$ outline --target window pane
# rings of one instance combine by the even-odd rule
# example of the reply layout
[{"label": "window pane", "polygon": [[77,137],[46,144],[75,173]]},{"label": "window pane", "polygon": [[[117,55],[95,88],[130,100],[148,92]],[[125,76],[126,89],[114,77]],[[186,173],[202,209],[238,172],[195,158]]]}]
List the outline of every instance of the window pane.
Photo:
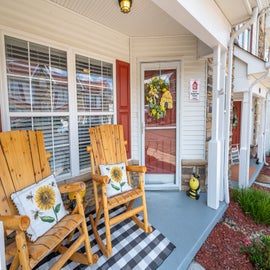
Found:
[{"label": "window pane", "polygon": [[43,111],[50,112],[51,110],[51,96],[50,85],[50,81],[47,80],[33,79],[31,83],[32,88],[33,102],[33,111]]},{"label": "window pane", "polygon": [[56,175],[70,175],[70,167],[69,128],[69,119],[66,117],[10,117],[11,125],[11,130],[29,130],[31,129],[36,130],[40,130],[43,132],[46,151],[51,153],[50,164],[52,172]]},{"label": "window pane", "polygon": [[34,120],[33,129],[39,130],[43,131],[45,143],[47,151],[51,153],[52,157],[50,160],[51,168],[57,176],[63,174],[70,173],[70,159],[69,154],[70,150],[69,143],[69,119],[66,117],[56,116],[54,117],[35,117]]},{"label": "window pane", "polygon": [[33,124],[32,123],[32,118],[20,117],[12,117],[11,116],[10,121],[11,130],[28,130],[32,129]]},{"label": "window pane", "polygon": [[90,86],[85,84],[84,85],[80,83],[78,84],[77,85],[77,105],[78,111],[83,112],[91,111],[90,110]]},{"label": "window pane", "polygon": [[86,57],[78,55],[76,57],[76,72],[77,82],[86,84],[88,85],[90,81],[90,72],[89,68],[90,62],[89,64],[90,59]]},{"label": "window pane", "polygon": [[67,68],[67,57],[66,52],[58,50],[51,48],[50,51],[50,56],[51,62],[50,66],[51,70],[51,75],[53,79],[54,80],[58,81],[62,81],[67,82],[68,77]]},{"label": "window pane", "polygon": [[30,43],[30,60],[31,72],[31,76],[35,78],[42,78],[50,80],[49,61],[49,48],[46,46],[39,45],[34,43]]},{"label": "window pane", "polygon": [[47,151],[51,152],[51,150],[53,146],[53,142],[52,123],[52,118],[50,117],[33,117],[33,129],[43,131],[44,139]]},{"label": "window pane", "polygon": [[[71,166],[70,149],[75,143],[79,145],[79,155],[74,156],[75,166],[78,170],[90,170],[89,154],[86,150],[86,146],[90,144],[88,129],[91,126],[113,123],[114,116],[113,71],[113,65],[100,60],[78,55],[76,55],[76,85],[77,101],[69,104],[69,96],[67,54],[65,51],[60,50],[39,44],[10,37],[5,36],[6,63],[7,77],[7,87],[9,102],[9,112],[13,112],[10,118],[11,129],[33,129],[43,131],[46,150],[51,153],[50,163],[52,171],[57,175],[61,175],[66,178],[71,176]],[[75,112],[78,122],[79,142],[73,142],[70,132],[70,118],[69,107]],[[71,140],[73,145],[69,146]],[[78,123],[71,123],[75,125]]]},{"label": "window pane", "polygon": [[56,176],[61,175],[67,175],[71,176],[70,165],[70,151],[69,147],[56,147],[54,150],[54,169],[54,173]]},{"label": "window pane", "polygon": [[8,76],[7,79],[8,88],[9,104],[9,110],[13,112],[14,111],[31,111],[31,99],[30,92],[29,79],[27,78],[20,78],[12,76]]},{"label": "window pane", "polygon": [[[14,114],[10,119],[11,129],[31,129],[43,131],[46,150],[51,153],[50,163],[52,171],[57,175],[64,174],[70,176],[70,155],[69,118],[65,113],[69,111],[68,100],[67,55],[64,51],[10,37],[5,37],[6,60],[7,76],[7,85],[9,101],[9,110]],[[46,114],[46,116],[38,116],[41,112]],[[23,112],[27,112],[27,116],[23,116]],[[64,111],[65,115],[58,114]],[[57,110],[57,115],[52,114]]]},{"label": "window pane", "polygon": [[8,88],[9,100],[9,105],[10,111],[15,112],[29,111],[44,112],[63,111],[68,112],[69,108],[68,103],[67,56],[66,52],[41,45],[5,36],[6,59]]},{"label": "window pane", "polygon": [[77,55],[76,58],[76,67],[77,89],[77,107],[79,112],[113,112],[113,65],[102,61]]},{"label": "window pane", "polygon": [[[113,105],[113,65],[99,60],[86,57],[80,55],[76,55],[76,69],[77,91],[77,109],[79,114],[78,119],[79,149],[80,170],[89,168],[90,164],[89,154],[86,150],[86,148],[90,143],[88,128],[94,126],[110,123],[113,123],[113,114],[114,110]],[[95,116],[90,116],[91,113],[95,113]],[[98,113],[102,113],[102,115],[97,115]]]},{"label": "window pane", "polygon": [[78,119],[79,142],[79,148],[80,166],[80,170],[89,168],[90,166],[90,159],[89,152],[86,151],[87,146],[91,145],[90,144],[90,140],[88,128],[94,126],[96,126],[104,124],[112,124],[113,122],[113,116],[79,116]]},{"label": "window pane", "polygon": [[53,103],[53,111],[67,111],[69,110],[68,99],[68,84],[65,82],[54,82],[53,86],[52,84]]},{"label": "window pane", "polygon": [[6,71],[8,75],[10,74],[23,76],[27,76],[29,75],[29,71],[28,50],[28,43],[25,41],[17,39],[10,37],[5,37],[6,62]]}]

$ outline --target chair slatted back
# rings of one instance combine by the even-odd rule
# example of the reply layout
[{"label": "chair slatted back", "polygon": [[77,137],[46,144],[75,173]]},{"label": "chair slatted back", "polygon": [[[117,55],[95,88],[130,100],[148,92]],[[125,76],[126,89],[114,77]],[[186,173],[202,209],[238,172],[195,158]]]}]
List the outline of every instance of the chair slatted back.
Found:
[{"label": "chair slatted back", "polygon": [[11,193],[21,190],[26,187],[38,182],[51,174],[50,166],[48,160],[49,155],[45,150],[43,135],[42,131],[24,130],[13,130],[15,131],[0,132],[0,198],[1,204],[0,211],[0,215],[17,214],[17,211],[10,197]]},{"label": "chair slatted back", "polygon": [[[99,165],[108,165],[125,162],[127,166],[126,143],[124,137],[123,126],[110,124],[89,128],[91,146],[87,147],[87,149],[90,153],[90,157],[91,161],[93,190],[95,203],[96,214],[95,218],[90,214],[90,220],[95,238],[102,252],[106,257],[110,257],[112,253],[112,246],[113,242],[111,238],[111,226],[128,218],[132,218],[135,223],[147,233],[151,232],[152,228],[148,225],[148,220],[143,180],[146,167],[144,166],[128,166],[127,171],[126,169],[128,183],[134,187],[134,188],[123,193],[119,193],[111,197],[107,197],[107,184],[110,177],[101,177],[100,172]],[[113,217],[110,216],[109,211],[110,210],[121,205],[125,205],[125,211],[120,214]],[[103,212],[105,228],[105,240],[99,233],[99,221]],[[137,177],[137,181],[136,185],[132,185],[131,180],[133,175]],[[137,215],[143,211],[144,221],[141,221]],[[135,206],[134,203],[137,198],[140,205]]]},{"label": "chair slatted back", "polygon": [[122,125],[107,124],[103,125],[89,128],[90,137],[92,148],[93,149],[95,166],[92,163],[92,169],[95,168],[94,171],[95,173],[99,173],[99,165],[104,164],[104,165],[108,164],[112,164],[124,162],[127,164],[126,146],[125,145],[123,127]]}]

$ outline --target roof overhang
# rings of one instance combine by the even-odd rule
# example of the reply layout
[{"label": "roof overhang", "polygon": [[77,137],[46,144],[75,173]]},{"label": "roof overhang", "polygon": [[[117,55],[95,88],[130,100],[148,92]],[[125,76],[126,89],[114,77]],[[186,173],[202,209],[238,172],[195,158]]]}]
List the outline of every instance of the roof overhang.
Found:
[{"label": "roof overhang", "polygon": [[235,92],[243,92],[248,91],[252,86],[252,91],[261,95],[264,95],[266,90],[270,89],[270,76],[269,71],[270,65],[264,61],[237,46],[234,46],[234,55],[237,59],[235,63],[237,67],[237,72],[236,70],[234,74],[235,80]]},{"label": "roof overhang", "polygon": [[186,28],[197,37],[210,48],[213,48],[219,44],[225,49],[227,50],[228,43],[230,38],[231,25],[230,23],[219,8],[214,1],[198,1],[176,0],[151,0],[158,6],[165,11],[179,23]]},{"label": "roof overhang", "polygon": [[237,46],[234,46],[234,56],[238,58],[247,64],[247,75],[253,75],[258,73],[262,73],[266,71],[266,62],[248,52],[241,48]]}]

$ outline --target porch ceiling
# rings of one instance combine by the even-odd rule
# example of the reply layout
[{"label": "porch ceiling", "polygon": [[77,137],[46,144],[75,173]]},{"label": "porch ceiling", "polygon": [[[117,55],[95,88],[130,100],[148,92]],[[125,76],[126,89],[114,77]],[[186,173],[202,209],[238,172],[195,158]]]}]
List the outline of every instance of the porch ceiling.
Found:
[{"label": "porch ceiling", "polygon": [[[133,0],[132,8],[130,14],[125,14],[121,13],[118,4],[118,0],[47,0],[88,18],[93,21],[97,22],[126,35],[135,37],[152,36],[161,36],[189,34],[191,33],[189,31],[157,5],[155,4],[155,0]],[[260,10],[269,4],[269,0],[217,0],[212,0],[224,15],[232,26],[249,18],[253,7],[258,5]],[[180,5],[180,1],[174,0],[169,2],[174,5]]]},{"label": "porch ceiling", "polygon": [[150,0],[133,0],[133,1],[130,13],[124,15],[120,10],[118,0],[48,0],[73,11],[92,20],[124,34],[128,36],[138,36],[142,37],[151,36],[175,35],[190,34],[188,30],[182,26]]}]

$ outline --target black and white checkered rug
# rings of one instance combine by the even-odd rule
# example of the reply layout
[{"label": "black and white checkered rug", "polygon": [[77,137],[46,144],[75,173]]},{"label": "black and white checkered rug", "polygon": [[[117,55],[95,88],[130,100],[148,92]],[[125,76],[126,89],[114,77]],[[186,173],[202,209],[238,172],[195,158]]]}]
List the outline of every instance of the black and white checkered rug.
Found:
[{"label": "black and white checkered rug", "polygon": [[[163,234],[153,227],[153,231],[148,234],[142,230],[130,219],[124,221],[111,227],[111,232],[113,251],[112,256],[108,259],[102,254],[94,238],[94,237],[88,217],[87,221],[91,242],[91,246],[93,254],[97,253],[99,256],[98,262],[94,265],[90,267],[85,265],[79,265],[73,262],[69,262],[61,269],[68,270],[77,270],[81,269],[94,270],[103,270],[107,269],[112,270],[128,269],[141,270],[146,269],[148,270],[157,269],[170,254],[175,247]],[[52,254],[34,270],[44,270],[50,269],[50,266],[57,260],[58,254]],[[105,238],[105,229],[103,225],[103,221],[102,219],[99,228],[99,234],[101,235],[102,239]],[[120,208],[110,214],[112,216],[124,210]],[[84,247],[79,251],[84,252]]]}]

